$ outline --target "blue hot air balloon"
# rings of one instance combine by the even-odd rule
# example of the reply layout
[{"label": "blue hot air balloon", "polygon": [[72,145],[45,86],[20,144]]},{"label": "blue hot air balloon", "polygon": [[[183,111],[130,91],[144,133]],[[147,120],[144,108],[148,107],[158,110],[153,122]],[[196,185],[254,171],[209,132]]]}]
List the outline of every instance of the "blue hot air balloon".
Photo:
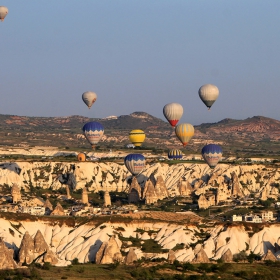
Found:
[{"label": "blue hot air balloon", "polygon": [[220,146],[215,144],[209,144],[205,146],[204,146],[202,150],[202,156],[210,168],[214,169],[215,167],[218,163],[222,156],[222,150]]},{"label": "blue hot air balloon", "polygon": [[124,163],[126,167],[132,174],[132,175],[136,176],[144,169],[145,165],[145,157],[141,154],[130,154],[126,156],[124,160]]},{"label": "blue hot air balloon", "polygon": [[173,149],[169,151],[168,154],[168,158],[171,159],[182,159],[183,155],[182,151],[177,149]]},{"label": "blue hot air balloon", "polygon": [[103,125],[97,122],[89,122],[85,124],[82,129],[86,138],[88,141],[92,146],[94,148],[95,146],[99,141],[103,135],[104,133],[104,129]]}]

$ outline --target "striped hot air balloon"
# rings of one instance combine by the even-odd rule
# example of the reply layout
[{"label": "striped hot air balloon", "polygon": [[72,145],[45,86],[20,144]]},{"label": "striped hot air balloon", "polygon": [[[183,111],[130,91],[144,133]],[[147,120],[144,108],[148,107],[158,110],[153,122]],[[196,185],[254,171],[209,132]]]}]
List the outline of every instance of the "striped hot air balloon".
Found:
[{"label": "striped hot air balloon", "polygon": [[85,92],[82,94],[82,98],[84,102],[88,107],[90,109],[91,107],[95,102],[97,98],[97,94],[94,92],[89,91]]},{"label": "striped hot air balloon", "polygon": [[209,144],[205,146],[204,146],[201,153],[202,153],[202,156],[210,168],[214,169],[220,160],[222,156],[222,150],[220,146],[215,144]]},{"label": "striped hot air balloon", "polygon": [[175,127],[176,125],[179,121],[183,114],[183,106],[178,103],[168,103],[170,104],[166,104],[163,109],[163,113],[165,117],[171,125],[171,126]]},{"label": "striped hot air balloon", "polygon": [[132,175],[136,176],[140,173],[141,173],[145,166],[145,157],[141,154],[130,154],[126,156],[124,160],[124,163],[126,167],[132,174]]},{"label": "striped hot air balloon", "polygon": [[93,149],[95,146],[99,141],[103,135],[104,133],[104,129],[103,125],[97,122],[89,122],[85,124],[82,129],[86,138],[88,141],[92,146]]},{"label": "striped hot air balloon", "polygon": [[171,159],[182,159],[183,155],[182,151],[177,149],[173,149],[169,151],[168,154],[168,158]]},{"label": "striped hot air balloon", "polygon": [[3,21],[4,21],[5,18],[8,13],[8,8],[4,6],[0,6],[0,20]]},{"label": "striped hot air balloon", "polygon": [[201,86],[198,92],[199,94],[199,96],[203,102],[208,108],[210,110],[211,107],[218,97],[219,95],[219,89],[214,85],[210,84],[206,84],[206,85]]},{"label": "striped hot air balloon", "polygon": [[193,136],[194,134],[194,128],[191,124],[187,123],[182,123],[184,124],[177,125],[175,129],[175,133],[178,139],[182,142],[183,146],[186,146]]},{"label": "striped hot air balloon", "polygon": [[141,146],[144,141],[146,136],[145,135],[144,131],[139,129],[133,129],[135,130],[131,130],[129,134],[129,139],[134,146],[139,147]]}]

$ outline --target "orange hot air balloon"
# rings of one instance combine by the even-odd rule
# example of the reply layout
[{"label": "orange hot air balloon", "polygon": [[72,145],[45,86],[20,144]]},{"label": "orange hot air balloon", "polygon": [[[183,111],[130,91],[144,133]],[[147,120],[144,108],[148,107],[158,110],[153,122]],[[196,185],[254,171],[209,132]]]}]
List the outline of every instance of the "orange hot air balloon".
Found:
[{"label": "orange hot air balloon", "polygon": [[85,153],[79,153],[77,156],[78,161],[82,162],[86,161],[86,157]]}]

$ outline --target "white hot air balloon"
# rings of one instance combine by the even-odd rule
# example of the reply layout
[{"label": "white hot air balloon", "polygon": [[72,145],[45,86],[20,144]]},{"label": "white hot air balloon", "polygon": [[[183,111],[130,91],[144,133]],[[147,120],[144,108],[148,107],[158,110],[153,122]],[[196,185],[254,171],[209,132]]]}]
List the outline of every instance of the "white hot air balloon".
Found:
[{"label": "white hot air balloon", "polygon": [[175,127],[176,125],[179,121],[183,114],[183,106],[178,103],[168,103],[170,104],[166,104],[163,109],[163,113],[165,117],[171,125],[171,126]]},{"label": "white hot air balloon", "polygon": [[206,84],[202,86],[201,86],[198,92],[199,94],[199,96],[203,102],[208,108],[209,111],[211,107],[218,97],[219,95],[219,89],[214,85],[210,84]]},{"label": "white hot air balloon", "polygon": [[82,94],[82,98],[84,102],[88,107],[90,109],[91,107],[95,102],[97,98],[97,94],[94,92],[89,91],[85,92]]},{"label": "white hot air balloon", "polygon": [[0,6],[0,20],[3,21],[4,21],[5,18],[8,13],[8,8],[4,6]]}]

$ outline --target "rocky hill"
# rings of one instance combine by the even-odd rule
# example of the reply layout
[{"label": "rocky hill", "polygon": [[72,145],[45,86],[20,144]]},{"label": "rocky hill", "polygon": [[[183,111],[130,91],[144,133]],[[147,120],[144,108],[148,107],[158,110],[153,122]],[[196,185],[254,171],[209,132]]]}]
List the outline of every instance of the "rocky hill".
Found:
[{"label": "rocky hill", "polygon": [[[257,165],[237,165],[221,164],[213,171],[205,164],[196,164],[186,163],[171,165],[164,163],[147,164],[141,175],[136,176],[139,186],[143,189],[148,181],[153,181],[154,186],[157,180],[161,180],[167,189],[170,197],[182,195],[187,197],[204,199],[204,204],[199,205],[202,208],[207,208],[212,205],[218,205],[232,202],[236,200],[246,200],[251,194],[256,199],[266,200],[270,198],[277,201],[280,197],[279,192],[279,184],[280,172],[277,166]],[[114,163],[74,162],[65,163],[57,162],[11,162],[0,164],[0,185],[2,190],[1,195],[4,197],[10,194],[10,189],[15,182],[27,195],[31,190],[31,187],[42,188],[50,191],[54,190],[58,190],[66,187],[66,181],[61,180],[61,176],[67,178],[67,174],[72,174],[75,178],[75,190],[82,189],[86,186],[89,192],[96,192],[108,190],[110,192],[128,192],[131,182],[131,175],[123,164]],[[186,184],[186,187],[179,185]]]},{"label": "rocky hill", "polygon": [[[0,259],[2,268],[15,268],[25,263],[29,264],[33,261],[38,263],[49,262],[58,266],[68,266],[76,257],[80,263],[94,262],[102,264],[108,264],[116,261],[130,264],[135,260],[143,258],[147,259],[160,258],[168,259],[172,254],[172,259],[182,262],[201,262],[205,263],[222,258],[226,262],[231,262],[234,255],[243,251],[247,254],[253,253],[265,258],[269,253],[275,261],[279,259],[280,237],[279,224],[269,225],[244,225],[240,224],[232,225],[221,225],[217,224],[210,227],[205,224],[177,224],[173,222],[136,220],[127,223],[125,217],[120,217],[118,222],[105,222],[98,224],[89,221],[79,223],[72,218],[72,225],[66,220],[54,221],[47,221],[43,219],[27,220],[0,219],[1,226],[0,231],[1,236],[0,255],[8,257]],[[18,263],[13,260],[14,255]],[[128,258],[128,254],[133,255]]]},{"label": "rocky hill", "polygon": [[[85,123],[91,121],[97,121],[103,124],[105,129],[105,134],[100,142],[100,147],[115,148],[117,147],[122,148],[129,143],[128,136],[130,130],[136,128],[144,130],[147,136],[143,147],[155,147],[163,149],[174,148],[183,148],[174,134],[174,131],[167,122],[143,112],[135,112],[129,115],[122,115],[118,117],[113,116],[102,119],[92,119],[80,116],[58,117],[51,118],[41,117],[29,117],[6,115],[0,115],[0,128],[1,144],[7,146],[51,146],[77,148],[88,149],[90,148],[82,133],[82,128]],[[205,123],[195,127],[195,134],[189,145],[187,146],[186,151],[199,152],[205,143],[215,142],[223,145],[223,150],[229,154],[270,155],[277,155],[280,151],[280,121],[275,120],[259,116],[243,120],[225,119],[217,123]]]}]

